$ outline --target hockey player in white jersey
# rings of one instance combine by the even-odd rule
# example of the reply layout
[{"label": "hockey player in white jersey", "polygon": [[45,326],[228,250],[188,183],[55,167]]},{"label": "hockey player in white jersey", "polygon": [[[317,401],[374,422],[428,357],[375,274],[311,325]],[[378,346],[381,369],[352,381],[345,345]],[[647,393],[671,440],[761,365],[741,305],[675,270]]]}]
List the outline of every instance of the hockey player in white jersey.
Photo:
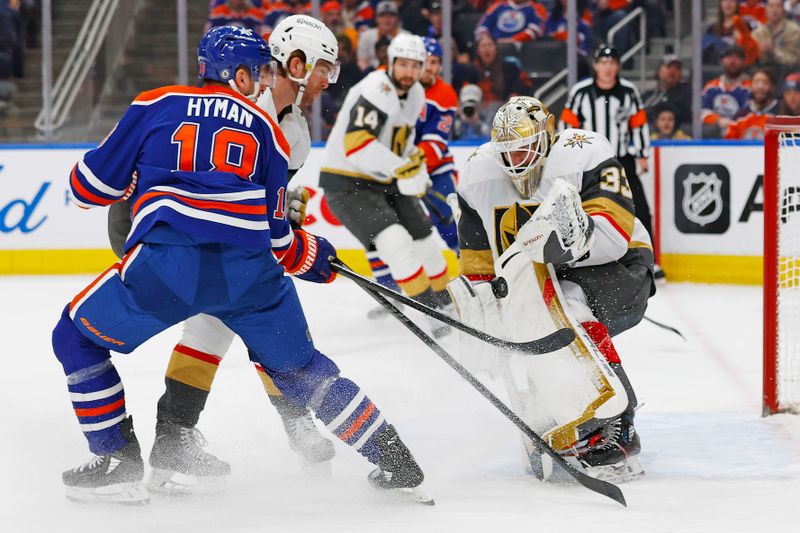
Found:
[{"label": "hockey player in white jersey", "polygon": [[[181,340],[174,348],[165,376],[166,389],[158,404],[155,442],[149,460],[153,471],[147,487],[155,491],[203,493],[220,491],[222,478],[230,472],[229,464],[202,450],[203,438],[195,426],[204,407],[219,364],[229,349],[235,334],[218,319],[201,313],[185,321]],[[318,20],[304,15],[294,15],[281,21],[270,35],[269,44],[273,57],[279,62],[275,88],[265,88],[256,101],[280,126],[291,148],[289,167],[290,178],[299,169],[308,157],[311,145],[308,125],[299,105],[310,105],[330,83],[335,83],[338,75],[338,44],[332,32]],[[271,402],[280,415],[292,449],[297,452],[311,469],[327,471],[335,452],[332,442],[320,434],[309,411],[286,400],[260,365],[254,365]],[[120,252],[130,225],[127,205],[114,203],[110,212],[109,227],[113,247]],[[302,225],[308,194],[301,186],[287,192],[290,217],[295,224]]]},{"label": "hockey player in white jersey", "polygon": [[[584,403],[568,431],[547,434],[554,449],[582,465],[592,475],[619,482],[638,478],[644,473],[636,457],[641,445],[633,424],[636,399],[610,337],[635,326],[643,317],[648,298],[654,293],[652,245],[641,223],[634,216],[632,198],[624,172],[607,140],[597,133],[572,128],[555,135],[555,118],[537,98],[516,96],[498,110],[493,123],[492,140],[478,148],[464,165],[458,187],[461,278],[452,281],[450,289],[462,320],[506,336],[511,330],[522,331],[552,317],[574,327],[590,350],[583,348],[574,352],[588,360],[595,354],[594,368],[606,387],[590,406]],[[535,291],[551,312],[530,317],[528,298]],[[526,381],[507,367],[507,385],[513,403],[518,383]],[[496,276],[505,277],[502,289],[491,283]]]},{"label": "hockey player in white jersey", "polygon": [[[426,168],[424,153],[414,145],[415,128],[425,102],[424,90],[418,81],[427,56],[422,38],[402,33],[393,39],[388,49],[389,69],[372,72],[350,90],[339,113],[326,145],[320,179],[330,210],[369,251],[373,246],[402,290],[408,295],[434,308],[446,307],[450,302],[445,289],[449,278],[446,264],[439,241],[418,199],[424,195],[431,184]],[[433,335],[440,336],[448,329],[437,325]]]}]

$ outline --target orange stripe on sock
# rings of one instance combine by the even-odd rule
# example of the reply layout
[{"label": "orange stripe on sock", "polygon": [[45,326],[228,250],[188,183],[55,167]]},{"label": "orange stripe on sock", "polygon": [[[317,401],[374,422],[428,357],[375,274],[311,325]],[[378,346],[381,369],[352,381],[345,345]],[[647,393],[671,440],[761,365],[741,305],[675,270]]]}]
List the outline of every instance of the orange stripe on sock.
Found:
[{"label": "orange stripe on sock", "polygon": [[346,440],[356,433],[370,417],[375,411],[374,403],[370,402],[365,410],[353,423],[353,424],[338,437],[342,440]]},{"label": "orange stripe on sock", "polygon": [[117,400],[117,401],[107,405],[93,408],[76,408],[74,409],[77,416],[81,417],[98,416],[112,412],[125,405],[125,400],[124,397]]}]

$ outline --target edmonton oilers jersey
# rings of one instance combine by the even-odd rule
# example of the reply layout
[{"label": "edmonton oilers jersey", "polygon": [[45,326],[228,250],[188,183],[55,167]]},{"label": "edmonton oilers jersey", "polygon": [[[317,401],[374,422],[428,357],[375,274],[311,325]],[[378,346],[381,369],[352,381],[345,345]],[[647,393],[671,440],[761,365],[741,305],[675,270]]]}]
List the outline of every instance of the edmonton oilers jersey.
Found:
[{"label": "edmonton oilers jersey", "polygon": [[441,78],[437,78],[435,82],[425,90],[425,105],[416,126],[416,136],[419,148],[425,152],[428,172],[432,177],[441,174],[454,171],[453,158],[449,151],[448,145],[450,140],[458,102],[458,98],[454,89]]},{"label": "edmonton oilers jersey", "polygon": [[223,86],[194,87],[170,86],[142,93],[135,100],[114,129],[99,147],[86,153],[71,171],[70,182],[73,201],[83,207],[104,206],[126,198],[130,198],[132,226],[125,245],[126,252],[138,242],[162,242],[164,232],[181,241],[172,244],[224,243],[249,248],[284,250],[291,244],[293,236],[286,218],[285,199],[289,147],[281,131],[267,114],[235,91]]}]

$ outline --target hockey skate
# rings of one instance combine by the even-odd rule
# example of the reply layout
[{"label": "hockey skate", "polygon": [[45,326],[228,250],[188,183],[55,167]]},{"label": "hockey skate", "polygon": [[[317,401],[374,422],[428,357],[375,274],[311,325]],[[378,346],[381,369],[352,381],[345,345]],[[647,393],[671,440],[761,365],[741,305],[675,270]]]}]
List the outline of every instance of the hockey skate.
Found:
[{"label": "hockey skate", "polygon": [[387,425],[376,437],[376,441],[381,453],[378,467],[369,474],[368,480],[374,488],[391,494],[399,499],[427,505],[434,505],[434,500],[422,486],[424,474],[408,449],[401,440],[393,426]]},{"label": "hockey skate", "polygon": [[122,432],[128,441],[127,445],[121,449],[106,455],[95,456],[85,464],[63,473],[63,482],[67,487],[65,496],[72,501],[83,503],[109,503],[139,505],[148,503],[150,498],[142,482],[144,475],[144,463],[141,457],[140,447],[133,431],[132,421],[129,416],[122,423]]},{"label": "hockey skate", "polygon": [[633,425],[633,419],[631,415],[625,414],[580,441],[574,448],[574,456],[587,474],[601,480],[613,483],[622,483],[636,480],[644,477],[644,471],[637,456],[641,448],[640,439]]},{"label": "hockey skate", "polygon": [[149,460],[152,471],[146,485],[150,491],[169,495],[215,495],[225,491],[225,477],[230,474],[230,464],[201,449],[208,443],[201,432],[196,428],[158,421],[156,428],[156,436]]},{"label": "hockey skate", "polygon": [[315,475],[328,476],[332,474],[330,461],[335,456],[335,450],[332,441],[324,437],[318,430],[310,413],[294,418],[281,417],[286,431],[291,449],[297,453],[302,459],[304,468],[310,473]]}]

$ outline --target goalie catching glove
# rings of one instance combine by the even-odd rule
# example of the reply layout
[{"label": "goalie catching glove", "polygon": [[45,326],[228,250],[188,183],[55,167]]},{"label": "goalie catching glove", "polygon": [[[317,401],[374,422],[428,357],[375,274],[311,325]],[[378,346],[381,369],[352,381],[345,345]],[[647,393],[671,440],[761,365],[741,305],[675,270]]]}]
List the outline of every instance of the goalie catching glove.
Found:
[{"label": "goalie catching glove", "polygon": [[317,283],[330,283],[335,279],[336,273],[331,270],[329,257],[336,257],[336,250],[326,239],[306,232],[301,229],[295,229],[292,244],[282,253],[276,253],[279,262],[289,274],[301,279]]},{"label": "goalie catching glove", "polygon": [[588,253],[593,242],[594,221],[583,209],[578,191],[574,186],[561,179],[556,179],[544,201],[536,210],[531,218],[518,231],[516,240],[531,260],[540,263],[549,263],[556,265],[572,263],[581,259]]},{"label": "goalie catching glove", "polygon": [[421,197],[425,195],[428,189],[432,184],[426,166],[426,160],[424,152],[416,148],[404,163],[392,171],[392,175],[396,178],[396,182],[399,191],[402,195]]}]

